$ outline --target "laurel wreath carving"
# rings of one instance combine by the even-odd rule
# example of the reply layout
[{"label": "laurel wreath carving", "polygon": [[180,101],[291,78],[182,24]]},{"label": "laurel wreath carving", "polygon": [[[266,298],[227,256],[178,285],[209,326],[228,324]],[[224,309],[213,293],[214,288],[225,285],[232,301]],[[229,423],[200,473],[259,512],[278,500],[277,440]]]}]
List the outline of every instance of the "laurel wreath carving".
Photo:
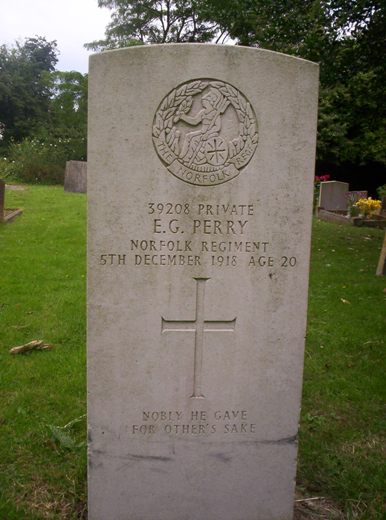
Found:
[{"label": "laurel wreath carving", "polygon": [[[180,115],[188,113],[192,106],[194,96],[203,92],[208,85],[218,89],[234,108],[237,114],[239,122],[239,136],[228,143],[229,144],[228,163],[236,163],[240,167],[244,165],[249,159],[257,145],[258,139],[258,132],[256,118],[250,104],[240,93],[237,89],[226,83],[220,81],[208,80],[194,80],[172,91],[162,102],[155,116],[153,127],[153,137],[162,141],[169,149],[172,154],[177,156],[176,139],[176,129],[174,125],[178,120]],[[168,161],[166,152],[163,157],[166,162],[170,164],[170,158]],[[242,151],[246,152],[247,159],[243,159]]]}]

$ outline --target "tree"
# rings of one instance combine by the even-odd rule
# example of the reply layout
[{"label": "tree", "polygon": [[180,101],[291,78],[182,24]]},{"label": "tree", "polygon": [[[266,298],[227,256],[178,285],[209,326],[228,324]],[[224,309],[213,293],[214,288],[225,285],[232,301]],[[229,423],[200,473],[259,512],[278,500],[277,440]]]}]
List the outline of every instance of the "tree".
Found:
[{"label": "tree", "polygon": [[0,122],[3,127],[3,143],[6,144],[13,139],[18,141],[29,134],[44,121],[48,121],[49,115],[50,93],[49,73],[53,71],[57,62],[56,41],[48,42],[44,37],[26,38],[24,43],[16,43],[15,47],[10,48],[5,45],[0,46]]},{"label": "tree", "polygon": [[277,0],[210,0],[212,17],[228,30],[231,37],[243,45],[252,45],[297,56],[320,63],[320,99],[318,145],[318,159],[334,163],[368,164],[374,162],[386,164],[386,111],[384,102],[386,78],[384,51],[386,47],[386,6],[384,2],[373,0],[293,0],[285,2]]},{"label": "tree", "polygon": [[51,127],[55,128],[60,131],[62,129],[77,128],[84,136],[86,132],[87,116],[87,76],[75,71],[64,72],[60,71],[55,71],[49,75],[51,99],[49,107],[50,111],[50,119]]},{"label": "tree", "polygon": [[106,7],[113,10],[112,19],[106,30],[106,39],[86,44],[86,48],[97,50],[102,49],[110,49],[148,43],[156,44],[163,43],[200,42],[208,42],[214,40],[219,43],[226,35],[219,22],[211,20],[208,16],[209,12],[205,1],[197,0],[98,0],[99,7]]},{"label": "tree", "polygon": [[89,48],[104,49],[149,43],[225,41],[228,37],[237,44],[260,47],[297,56],[320,63],[320,102],[318,144],[318,159],[336,164],[347,162],[358,164],[382,163],[386,166],[386,106],[384,102],[386,79],[386,68],[384,56],[386,45],[386,6],[383,0],[162,0],[99,0],[98,5],[112,9],[112,21],[106,29],[106,39],[88,44]]},{"label": "tree", "polygon": [[49,120],[38,128],[36,134],[38,138],[45,142],[49,142],[53,143],[55,147],[64,149],[67,160],[85,160],[87,153],[87,105],[88,85],[87,76],[75,71],[64,72],[60,71],[56,71],[49,74],[51,97],[49,107]]},{"label": "tree", "polygon": [[[386,67],[384,53],[386,46],[386,7],[384,3],[373,0],[355,2],[347,0],[334,2],[336,23],[344,35],[339,38],[340,50],[337,60],[344,72],[324,86],[326,92],[324,97],[332,99],[332,108],[346,124],[345,141],[340,153],[342,159],[359,164],[367,164],[371,162],[386,164],[386,112],[385,103]],[[333,95],[338,88],[341,92],[340,98],[336,99]]]}]

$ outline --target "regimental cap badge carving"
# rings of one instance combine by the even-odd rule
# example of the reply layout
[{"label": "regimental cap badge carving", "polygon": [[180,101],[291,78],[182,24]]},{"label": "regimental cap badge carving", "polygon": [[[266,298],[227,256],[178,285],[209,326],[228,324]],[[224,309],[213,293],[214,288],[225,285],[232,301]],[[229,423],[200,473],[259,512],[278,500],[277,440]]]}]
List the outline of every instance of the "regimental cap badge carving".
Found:
[{"label": "regimental cap badge carving", "polygon": [[221,184],[235,178],[251,159],[258,144],[258,129],[256,117],[251,104],[239,90],[226,82],[209,79],[197,79],[183,84],[170,92],[162,101],[155,115],[153,125],[153,142],[159,157],[173,175],[188,183],[201,186],[209,186]]}]

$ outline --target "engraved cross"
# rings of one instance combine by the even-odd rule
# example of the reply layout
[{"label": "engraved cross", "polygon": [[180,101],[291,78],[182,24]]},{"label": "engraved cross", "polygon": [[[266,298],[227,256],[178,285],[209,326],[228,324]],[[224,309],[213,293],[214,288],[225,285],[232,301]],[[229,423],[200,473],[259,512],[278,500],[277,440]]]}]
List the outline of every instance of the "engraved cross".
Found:
[{"label": "engraved cross", "polygon": [[234,332],[235,329],[236,319],[219,321],[221,320],[211,321],[205,320],[204,315],[205,293],[205,287],[206,281],[210,278],[194,278],[196,281],[196,299],[195,320],[167,320],[162,317],[161,333],[172,332],[195,332],[194,362],[194,369],[193,376],[194,382],[192,398],[204,398],[202,391],[202,370],[203,358],[204,334],[212,332]]}]

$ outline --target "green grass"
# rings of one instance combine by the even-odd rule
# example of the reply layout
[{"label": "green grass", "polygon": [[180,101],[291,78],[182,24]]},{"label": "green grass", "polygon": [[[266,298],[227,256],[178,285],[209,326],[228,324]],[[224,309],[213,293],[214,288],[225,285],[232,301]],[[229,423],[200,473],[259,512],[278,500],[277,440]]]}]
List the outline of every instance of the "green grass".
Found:
[{"label": "green grass", "polygon": [[[76,518],[75,513],[85,501],[86,456],[84,442],[86,427],[85,418],[64,430],[56,429],[85,413],[86,390],[85,371],[85,240],[86,200],[84,195],[65,193],[61,187],[37,187],[27,186],[25,191],[6,192],[6,207],[24,207],[24,213],[13,222],[0,228],[0,412],[0,519]],[[34,339],[42,339],[55,347],[52,351],[35,352],[28,355],[11,356],[8,352],[10,347],[23,344]]]},{"label": "green grass", "polygon": [[384,232],[367,228],[345,227],[318,221],[314,223],[309,302],[308,326],[305,367],[298,481],[308,492],[328,496],[339,503],[349,518],[384,519],[386,514],[385,504],[386,478],[385,464],[386,428],[385,405],[386,401],[385,364],[386,327],[386,279],[374,276]]},{"label": "green grass", "polygon": [[[23,207],[25,213],[11,224],[0,226],[0,520],[71,519],[83,517],[86,497],[85,346],[85,238],[86,200],[84,195],[65,193],[61,187],[26,186],[24,191],[7,191],[6,207]],[[298,484],[304,495],[328,497],[343,510],[346,518],[383,519],[386,513],[384,509],[386,480],[383,463],[385,452],[385,390],[384,353],[386,330],[386,279],[375,275],[383,233],[373,229],[344,227],[316,221],[314,226],[310,289],[309,322],[307,340],[302,418],[300,437]],[[55,346],[53,350],[15,356],[9,354],[9,348],[33,340],[40,339]]]}]

